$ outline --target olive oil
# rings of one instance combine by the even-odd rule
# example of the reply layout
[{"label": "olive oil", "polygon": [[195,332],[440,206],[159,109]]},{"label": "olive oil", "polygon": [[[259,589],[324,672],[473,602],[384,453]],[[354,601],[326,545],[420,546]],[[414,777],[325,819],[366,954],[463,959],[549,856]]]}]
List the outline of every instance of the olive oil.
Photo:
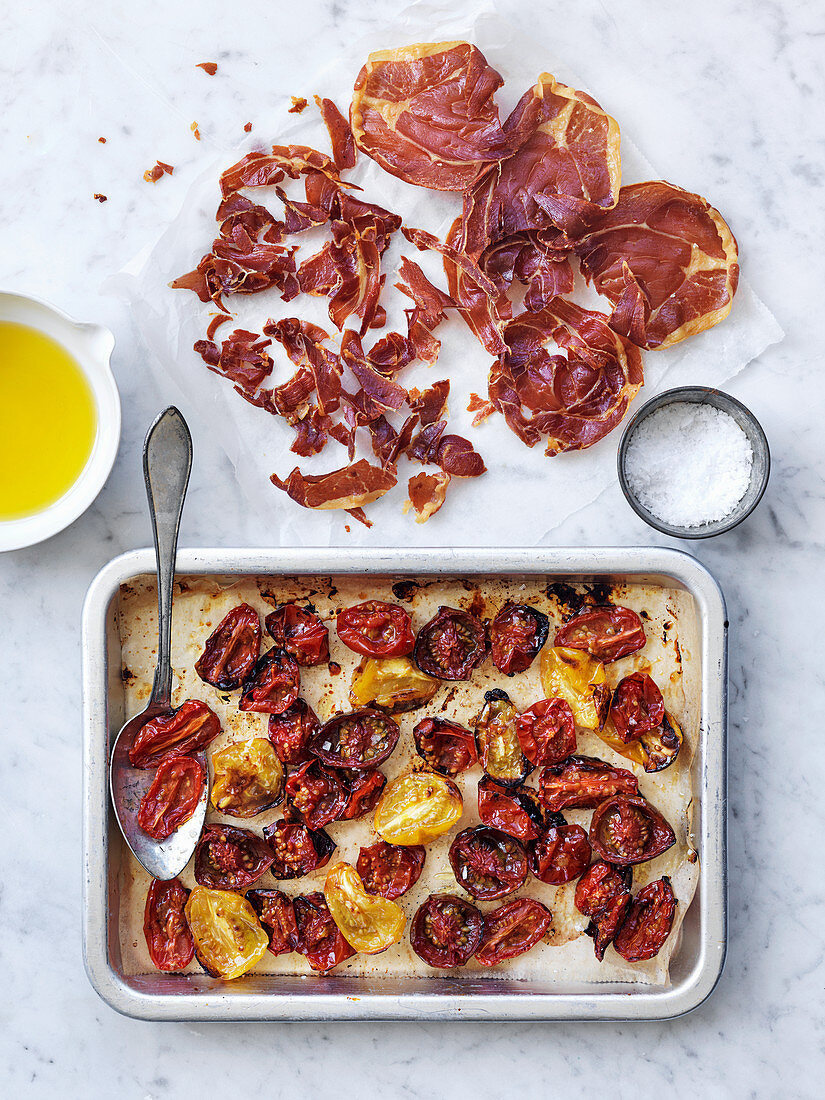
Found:
[{"label": "olive oil", "polygon": [[0,521],[20,518],[38,513],[62,497],[76,481],[90,456],[96,436],[97,414],[92,391],[79,365],[62,346],[50,337],[26,325],[0,321]]}]

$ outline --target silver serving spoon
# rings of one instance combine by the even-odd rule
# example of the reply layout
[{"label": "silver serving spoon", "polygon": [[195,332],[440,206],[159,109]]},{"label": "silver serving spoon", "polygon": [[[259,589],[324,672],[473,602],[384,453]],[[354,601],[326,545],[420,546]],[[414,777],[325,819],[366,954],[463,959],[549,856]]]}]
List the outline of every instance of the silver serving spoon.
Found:
[{"label": "silver serving spoon", "polygon": [[179,874],[191,858],[202,829],[209,798],[209,773],[205,752],[193,753],[202,766],[206,780],[200,800],[192,817],[164,841],[156,841],[142,831],[136,820],[141,799],[154,779],[155,769],[134,769],[127,755],[137,733],[152,718],[172,714],[170,653],[173,582],[180,520],[192,464],[192,440],[187,424],[177,408],[169,407],[159,415],[148,431],[144,446],[144,474],[156,554],[158,579],[158,656],[151,697],[145,709],[122,726],[113,746],[110,765],[110,792],[121,832],[132,852],[145,869],[157,879],[168,880]]}]

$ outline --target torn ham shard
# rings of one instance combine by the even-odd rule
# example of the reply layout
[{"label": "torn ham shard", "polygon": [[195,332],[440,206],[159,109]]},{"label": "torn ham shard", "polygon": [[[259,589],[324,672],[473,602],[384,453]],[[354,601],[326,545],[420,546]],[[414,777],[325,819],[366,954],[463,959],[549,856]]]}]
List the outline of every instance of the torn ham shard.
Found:
[{"label": "torn ham shard", "polygon": [[274,485],[288,494],[293,501],[306,508],[323,509],[354,509],[374,501],[391,489],[398,482],[394,470],[373,466],[364,458],[353,464],[322,475],[304,475],[297,466],[284,481],[273,473],[271,480]]},{"label": "torn ham shard", "polygon": [[433,474],[421,473],[412,476],[408,482],[408,489],[409,499],[416,514],[416,522],[421,523],[425,522],[440,509],[444,502],[450,481],[450,474],[439,471]]},{"label": "torn ham shard", "polygon": [[737,242],[720,213],[703,198],[659,180],[622,187],[618,203],[577,246],[583,273],[614,304],[610,325],[642,348],[665,348],[721,322],[730,311],[739,276]]}]

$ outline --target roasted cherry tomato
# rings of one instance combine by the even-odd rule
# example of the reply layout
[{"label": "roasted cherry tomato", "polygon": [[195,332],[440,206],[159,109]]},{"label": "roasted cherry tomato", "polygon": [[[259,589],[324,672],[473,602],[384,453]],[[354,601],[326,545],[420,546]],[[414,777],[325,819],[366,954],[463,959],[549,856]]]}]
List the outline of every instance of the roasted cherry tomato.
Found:
[{"label": "roasted cherry tomato", "polygon": [[293,902],[298,925],[299,939],[297,950],[306,958],[311,968],[319,973],[326,973],[342,962],[350,958],[356,953],[346,940],[332,917],[323,894],[319,892],[314,892],[307,895],[297,897]]},{"label": "roasted cherry tomato", "polygon": [[580,825],[568,824],[561,814],[553,814],[544,833],[537,839],[530,842],[527,847],[529,866],[532,873],[543,882],[553,885],[560,885],[579,877],[589,866],[592,854],[586,831]]},{"label": "roasted cherry tomato", "polygon": [[299,878],[326,865],[336,846],[334,842],[324,830],[312,830],[302,823],[287,821],[283,819],[264,827],[263,833],[274,857],[270,870],[274,878],[281,880]]},{"label": "roasted cherry tomato", "polygon": [[417,772],[396,777],[387,784],[375,812],[374,827],[381,838],[391,844],[407,846],[425,844],[451,829],[461,817],[463,806],[462,798],[458,788],[450,779],[433,772]]},{"label": "roasted cherry tomato", "polygon": [[440,686],[440,682],[420,671],[407,656],[383,659],[364,659],[355,671],[350,692],[350,702],[357,707],[375,706],[390,713],[399,713],[417,709],[431,700]]},{"label": "roasted cherry tomato", "polygon": [[614,947],[618,954],[628,962],[637,962],[655,957],[668,937],[672,928],[677,902],[669,878],[664,878],[648,884],[639,891],[630,904],[625,917],[614,939]]},{"label": "roasted cherry tomato", "polygon": [[184,910],[189,893],[176,878],[166,881],[153,879],[146,897],[143,928],[147,946],[152,963],[159,971],[170,972],[184,970],[192,960],[195,948],[193,939],[185,917]]},{"label": "roasted cherry tomato", "polygon": [[592,816],[589,835],[591,845],[600,857],[619,866],[632,865],[651,860],[670,848],[675,842],[675,833],[661,814],[643,798],[619,794],[606,800],[597,807]]},{"label": "roasted cherry tomato", "polygon": [[464,771],[476,763],[477,755],[474,734],[456,723],[438,718],[425,718],[415,726],[413,733],[417,751],[430,768],[443,774],[453,777]]},{"label": "roasted cherry tomato", "polygon": [[300,607],[293,603],[285,603],[265,617],[265,626],[276,647],[290,654],[301,667],[310,667],[325,663],[329,660],[329,639],[328,630],[314,611]]},{"label": "roasted cherry tomato", "polygon": [[262,738],[253,738],[248,740],[235,742],[212,754],[213,778],[211,797],[212,804],[218,812],[231,816],[245,818],[254,816],[277,805],[283,799],[284,785],[284,769],[270,742]]},{"label": "roasted cherry tomato", "polygon": [[470,903],[458,896],[446,894],[431,894],[418,909],[411,923],[410,942],[415,953],[430,966],[443,969],[450,969],[465,965],[478,949],[481,943],[484,925],[484,919],[480,911]]},{"label": "roasted cherry tomato", "polygon": [[528,863],[526,853],[519,841],[497,829],[482,825],[474,828],[468,828],[459,833],[451,845],[449,857],[457,882],[477,900],[495,900],[514,892],[525,883],[528,872]]},{"label": "roasted cherry tomato", "polygon": [[312,759],[290,774],[285,782],[285,789],[289,812],[287,816],[292,816],[303,822],[311,829],[316,830],[340,818],[348,803],[349,795],[340,777],[333,772],[322,767],[317,760]]},{"label": "roasted cherry tomato", "polygon": [[139,730],[129,751],[129,759],[133,767],[146,769],[157,766],[165,756],[189,754],[200,751],[207,747],[221,731],[220,721],[215,713],[204,703],[198,700],[187,700],[170,715],[152,719]]},{"label": "roasted cherry tomato", "polygon": [[341,773],[341,780],[348,793],[348,802],[341,816],[342,820],[358,819],[375,808],[381,796],[387,781],[384,773],[377,769],[370,768],[362,771],[350,771]]},{"label": "roasted cherry tomato", "polygon": [[618,868],[607,862],[599,861],[591,864],[577,883],[575,893],[575,906],[583,914],[592,918],[586,932],[593,938],[596,957],[601,961],[607,948],[612,941],[623,920],[631,899],[632,871],[630,867]]},{"label": "roasted cherry tomato", "polygon": [[341,611],[337,617],[337,633],[342,642],[351,649],[367,657],[380,658],[405,656],[412,652],[415,642],[409,613],[399,605],[377,601],[368,601]]},{"label": "roasted cherry tomato", "polygon": [[371,846],[360,850],[356,864],[356,868],[368,892],[393,900],[401,896],[417,882],[425,863],[426,851],[423,846],[398,846],[379,841]]},{"label": "roasted cherry tomato", "polygon": [[506,786],[520,786],[532,770],[532,766],[522,751],[516,728],[517,711],[506,692],[497,688],[484,693],[485,705],[473,721],[478,758],[482,768],[493,779]]},{"label": "roasted cherry tomato", "polygon": [[615,767],[595,758],[574,756],[562,763],[545,767],[539,775],[538,796],[550,812],[559,812],[567,808],[592,808],[616,794],[635,795],[638,791],[638,780],[629,770]]},{"label": "roasted cherry tomato", "polygon": [[270,714],[268,732],[269,738],[279,759],[285,765],[295,765],[303,763],[313,758],[308,746],[310,740],[320,727],[320,723],[314,712],[302,698],[298,698],[293,704],[280,714]]},{"label": "roasted cherry tomato", "polygon": [[199,803],[205,782],[204,771],[197,759],[189,757],[170,757],[160,763],[151,786],[141,800],[137,817],[138,824],[145,833],[157,841],[165,840],[191,817]]},{"label": "roasted cherry tomato", "polygon": [[298,944],[298,930],[293,901],[279,890],[254,889],[247,892],[246,899],[251,905],[269,938],[268,950],[275,956],[295,951]]},{"label": "roasted cherry tomato", "polygon": [[524,787],[509,790],[485,775],[478,783],[478,803],[479,815],[482,823],[502,831],[522,841],[534,840],[541,835],[545,827],[544,812],[540,802],[532,790]]},{"label": "roasted cherry tomato", "polygon": [[613,694],[610,707],[610,717],[619,740],[625,743],[635,740],[642,734],[653,730],[662,723],[665,711],[663,697],[658,687],[648,674],[641,672],[635,672],[621,680]]},{"label": "roasted cherry tomato", "polygon": [[322,726],[311,739],[309,745],[311,752],[329,767],[349,769],[360,769],[377,766],[389,757],[397,743],[400,731],[396,721],[381,712],[364,708],[356,711],[335,716]]},{"label": "roasted cherry tomato", "polygon": [[239,710],[244,711],[277,714],[284,712],[296,702],[300,691],[300,672],[296,660],[284,651],[273,648],[263,655],[256,664],[250,678],[245,683],[239,703]]},{"label": "roasted cherry tomato", "polygon": [[544,766],[560,762],[576,752],[576,735],[573,714],[569,706],[564,700],[556,698],[541,700],[519,714],[516,719],[516,731],[523,753],[533,765]]},{"label": "roasted cherry tomato", "polygon": [[250,676],[259,656],[261,637],[260,621],[256,610],[247,604],[240,604],[229,612],[206,641],[204,650],[195,665],[195,670],[202,680],[223,691],[236,690]]},{"label": "roasted cherry tomato", "polygon": [[367,893],[356,869],[347,863],[338,863],[327,874],[324,889],[324,896],[333,919],[349,944],[356,950],[368,954],[376,954],[399,942],[402,938],[406,922],[404,911],[391,900]]},{"label": "roasted cherry tomato", "polygon": [[469,680],[473,670],[485,660],[488,650],[485,625],[470,613],[442,605],[436,615],[419,631],[415,644],[414,659],[419,668],[428,675],[444,680]]},{"label": "roasted cherry tomato", "polygon": [[541,902],[528,898],[512,899],[484,916],[484,931],[481,945],[475,955],[476,961],[485,967],[491,967],[521,955],[536,945],[551,927],[552,914]]},{"label": "roasted cherry tomato", "polygon": [[541,655],[541,682],[547,697],[562,699],[569,705],[577,725],[585,729],[598,730],[603,726],[607,716],[610,700],[610,692],[605,680],[605,672],[602,664],[584,652],[575,648],[545,647]]},{"label": "roasted cherry tomato", "polygon": [[241,894],[220,889],[210,889],[201,885],[194,888],[186,904],[185,913],[194,941],[196,956],[203,969],[213,977],[228,980],[238,978],[252,968],[263,956],[267,950],[269,939],[249,902]]},{"label": "roasted cherry tomato", "polygon": [[643,767],[646,772],[652,773],[665,769],[675,761],[683,743],[683,734],[674,717],[665,711],[661,724],[648,732],[640,733],[636,739],[625,743],[617,736],[613,723],[609,721],[597,735],[609,746],[621,755]]},{"label": "roasted cherry tomato", "polygon": [[549,618],[531,606],[508,602],[498,613],[489,625],[489,638],[492,662],[498,670],[510,676],[525,671],[532,663],[546,641],[549,633]]},{"label": "roasted cherry tomato", "polygon": [[557,646],[584,650],[601,661],[610,662],[642,649],[647,642],[643,625],[637,613],[623,606],[591,608],[581,611],[561,627],[556,633],[554,643]]},{"label": "roasted cherry tomato", "polygon": [[232,826],[212,823],[205,826],[195,851],[195,878],[200,885],[217,890],[243,890],[250,886],[268,870],[273,861],[273,854],[265,841],[250,831]]}]

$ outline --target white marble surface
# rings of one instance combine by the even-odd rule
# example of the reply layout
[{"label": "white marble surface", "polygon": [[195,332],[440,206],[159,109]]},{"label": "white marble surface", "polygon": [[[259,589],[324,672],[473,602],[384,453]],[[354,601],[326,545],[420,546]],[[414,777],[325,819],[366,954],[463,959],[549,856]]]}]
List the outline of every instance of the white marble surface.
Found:
[{"label": "white marble surface", "polygon": [[[0,260],[0,287],[44,296],[78,317],[107,323],[119,339],[113,362],[125,403],[123,443],[115,471],[95,506],[66,532],[39,547],[0,558],[4,826],[2,894],[0,1075],[10,1096],[165,1097],[267,1090],[271,1095],[454,1097],[637,1095],[818,1096],[823,1076],[823,886],[817,830],[822,828],[821,651],[823,540],[821,259],[825,246],[821,188],[825,175],[825,6],[819,1],[697,0],[691,3],[505,0],[500,8],[523,32],[545,36],[667,177],[712,197],[736,228],[747,276],[788,335],[727,387],[757,412],[772,443],[775,472],[766,498],[753,518],[731,535],[691,547],[726,589],[731,621],[730,799],[730,947],[726,972],[711,1001],[683,1020],[647,1025],[153,1025],[121,1018],[98,1000],[84,976],[80,950],[80,759],[79,612],[88,581],[111,555],[148,542],[148,527],[139,476],[139,445],[150,417],[173,396],[149,374],[125,307],[99,291],[103,278],[120,268],[174,214],[210,139],[223,144],[262,112],[257,87],[300,92],[308,55],[334,57],[340,43],[403,8],[391,0],[216,3],[144,0],[141,4],[38,0],[0,8]],[[186,407],[199,453],[182,531],[184,545],[266,545],[269,530],[241,501],[230,466]],[[652,544],[660,541],[630,513],[615,486],[552,534],[553,544]],[[157,157],[177,165],[174,176],[150,188],[140,176]],[[192,66],[206,59],[220,62],[214,80]],[[198,147],[188,129],[197,118],[205,141]]]}]

